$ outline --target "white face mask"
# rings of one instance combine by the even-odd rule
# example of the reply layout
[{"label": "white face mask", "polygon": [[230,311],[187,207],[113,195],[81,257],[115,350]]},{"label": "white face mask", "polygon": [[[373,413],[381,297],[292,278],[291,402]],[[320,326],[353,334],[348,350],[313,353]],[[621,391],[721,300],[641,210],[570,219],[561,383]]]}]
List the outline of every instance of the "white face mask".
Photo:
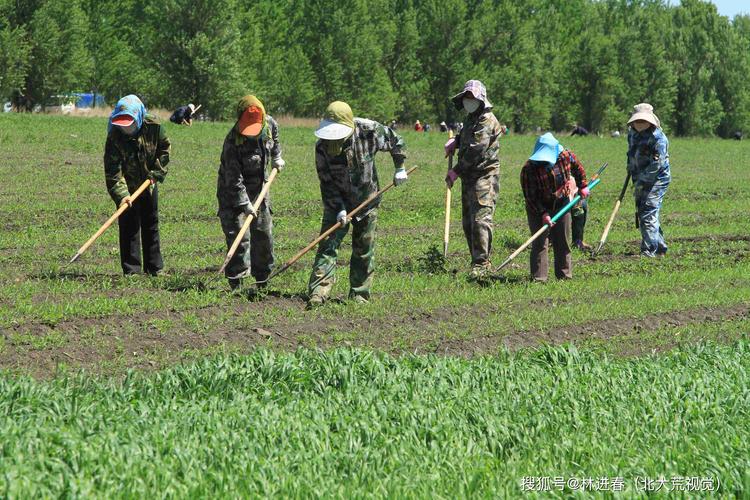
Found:
[{"label": "white face mask", "polygon": [[480,106],[481,102],[474,98],[464,97],[462,102],[464,108],[467,113],[472,113],[476,111]]},{"label": "white face mask", "polygon": [[135,121],[134,122],[127,126],[121,126],[120,129],[123,133],[129,136],[130,136],[134,135],[137,131],[138,130]]}]

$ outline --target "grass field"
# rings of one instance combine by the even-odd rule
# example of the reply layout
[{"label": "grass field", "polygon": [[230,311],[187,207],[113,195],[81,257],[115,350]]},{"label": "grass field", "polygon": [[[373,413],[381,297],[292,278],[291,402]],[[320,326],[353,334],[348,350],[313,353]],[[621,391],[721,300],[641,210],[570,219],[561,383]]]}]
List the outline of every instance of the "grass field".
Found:
[{"label": "grass field", "polygon": [[[632,199],[628,196],[602,255],[595,260],[574,252],[574,281],[529,284],[527,254],[518,258],[503,277],[485,288],[466,281],[470,261],[460,228],[457,198],[447,273],[428,273],[424,262],[432,246],[441,245],[444,187],[443,135],[404,132],[410,155],[407,165],[420,167],[405,186],[388,192],[380,209],[373,302],[363,308],[339,299],[316,311],[305,311],[303,295],[313,253],[271,283],[269,295],[258,300],[229,293],[225,280],[212,280],[226,250],[216,212],[215,185],[221,144],[230,124],[199,123],[191,128],[167,127],[173,146],[170,172],[160,192],[161,231],[167,277],[124,277],[120,275],[116,230],[110,230],[73,266],[66,262],[114,209],[104,187],[102,157],[106,126],[105,118],[0,115],[0,369],[0,431],[3,437],[0,489],[11,496],[145,492],[149,487],[177,495],[264,493],[415,496],[513,493],[523,475],[695,475],[720,477],[723,494],[740,496],[750,487],[748,340],[750,301],[750,160],[743,142],[673,138],[670,148],[673,180],[661,215],[670,249],[666,258],[648,261],[638,257],[639,234],[633,226]],[[277,263],[283,262],[318,235],[321,210],[310,128],[281,128],[286,167],[272,191]],[[501,192],[496,217],[494,260],[497,264],[528,237],[518,176],[535,138],[511,136],[502,140]],[[624,179],[625,139],[563,138],[592,172],[605,160],[611,164],[591,198],[587,240],[597,240]],[[341,252],[336,297],[347,296],[349,239]],[[379,156],[380,179],[390,179],[393,167],[387,154]],[[573,342],[576,347],[525,348]],[[324,355],[298,347],[331,350]]]}]

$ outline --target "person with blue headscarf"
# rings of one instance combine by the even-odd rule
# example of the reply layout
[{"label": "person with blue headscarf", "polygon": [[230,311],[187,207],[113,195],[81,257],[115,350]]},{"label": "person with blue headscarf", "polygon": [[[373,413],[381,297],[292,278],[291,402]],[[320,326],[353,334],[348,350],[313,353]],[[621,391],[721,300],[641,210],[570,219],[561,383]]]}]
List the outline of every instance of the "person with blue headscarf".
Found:
[{"label": "person with blue headscarf", "polygon": [[571,234],[571,216],[570,211],[553,225],[551,219],[557,211],[565,206],[579,191],[583,200],[588,197],[589,191],[585,171],[581,163],[573,152],[564,148],[550,132],[537,138],[532,154],[521,170],[521,184],[524,195],[529,229],[533,235],[547,223],[552,226],[545,236],[536,239],[532,244],[530,256],[531,275],[534,281],[546,282],[548,275],[548,247],[550,240],[553,246],[555,275],[559,279],[572,279],[572,261],[569,243]]},{"label": "person with blue headscarf", "polygon": [[[129,208],[118,218],[121,265],[125,275],[144,272],[154,276],[164,268],[160,248],[158,217],[158,189],[156,183],[163,182],[166,175],[171,146],[164,129],[155,116],[148,114],[141,100],[136,95],[127,95],[118,101],[109,119],[104,158],[104,165],[106,184],[109,194],[118,207],[127,204]],[[131,195],[146,179],[151,180],[152,185],[135,200],[131,200]]]}]

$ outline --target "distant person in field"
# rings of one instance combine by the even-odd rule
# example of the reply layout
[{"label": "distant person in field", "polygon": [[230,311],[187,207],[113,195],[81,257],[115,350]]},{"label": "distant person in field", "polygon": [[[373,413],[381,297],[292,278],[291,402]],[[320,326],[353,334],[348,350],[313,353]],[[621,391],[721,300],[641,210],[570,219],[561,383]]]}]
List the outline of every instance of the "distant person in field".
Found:
[{"label": "distant person in field", "polygon": [[[546,224],[551,224],[551,217],[567,204],[579,193],[584,200],[589,196],[589,190],[584,167],[573,152],[564,148],[550,132],[538,137],[531,156],[521,170],[521,184],[524,197],[529,229],[533,235]],[[572,259],[569,243],[571,236],[571,215],[569,211],[560,219],[541,237],[536,239],[532,244],[530,258],[530,268],[532,280],[545,283],[548,278],[548,248],[550,240],[553,248],[555,277],[559,279],[572,279]]]},{"label": "distant person in field", "polygon": [[420,121],[421,120],[416,120],[415,124],[414,125],[414,130],[418,132],[419,132],[423,131],[423,127]]},{"label": "distant person in field", "polygon": [[571,133],[571,136],[587,136],[590,132],[585,128],[577,123],[575,123],[573,129]]},{"label": "distant person in field", "polygon": [[[144,272],[156,276],[164,267],[160,246],[158,207],[158,188],[156,184],[164,181],[170,157],[170,142],[156,117],[147,113],[142,101],[136,95],[128,95],[118,101],[110,117],[104,155],[106,185],[110,195],[118,207],[126,204],[130,207],[118,219],[120,252],[122,271],[127,275]],[[151,186],[133,201],[130,196],[147,179],[151,180]]]},{"label": "distant person in field", "polygon": [[448,130],[448,126],[445,121],[441,121],[439,125],[439,128],[440,132],[447,132]]},{"label": "distant person in field", "polygon": [[668,147],[668,139],[661,128],[659,120],[653,111],[653,107],[646,102],[634,106],[634,111],[628,122],[630,129],[628,135],[627,167],[634,185],[634,195],[639,225],[642,237],[641,248],[641,255],[646,257],[663,256],[668,249],[660,222],[660,211],[665,194],[671,181]]},{"label": "distant person in field", "polygon": [[390,124],[389,122],[389,127],[393,130],[397,130],[398,127],[397,122],[395,119],[393,120],[391,120]]},{"label": "distant person in field", "polygon": [[464,89],[452,98],[453,104],[466,113],[463,128],[458,136],[448,140],[444,147],[446,156],[458,151],[457,164],[448,171],[445,180],[448,186],[452,188],[457,179],[461,178],[462,216],[462,227],[471,256],[472,268],[469,279],[478,280],[485,279],[491,270],[491,256],[493,233],[493,218],[499,190],[499,138],[501,134],[501,127],[494,114],[483,83],[477,80],[470,80],[465,83]]},{"label": "distant person in field", "polygon": [[425,123],[423,127],[423,131],[426,133],[430,132],[431,130],[431,125],[429,123]]},{"label": "distant person in field", "polygon": [[170,117],[170,122],[180,125],[185,125],[192,126],[193,115],[195,111],[195,106],[191,103],[186,106],[182,106],[177,108]]},{"label": "distant person in field", "polygon": [[[236,122],[226,136],[223,146],[217,184],[218,214],[229,250],[247,217],[251,215],[255,218],[244,235],[236,252],[225,269],[225,275],[232,290],[240,288],[242,279],[251,275],[257,281],[264,281],[271,273],[274,263],[270,192],[266,197],[256,213],[253,205],[268,177],[269,166],[281,170],[285,165],[282,155],[278,124],[266,111],[261,101],[253,95],[247,95],[240,100],[236,108]],[[265,287],[265,283],[258,283],[259,288]]]},{"label": "distant person in field", "polygon": [[393,181],[397,187],[407,181],[407,174],[403,166],[406,157],[405,144],[402,138],[389,127],[372,120],[355,117],[349,105],[339,100],[330,104],[315,133],[318,138],[315,148],[315,158],[323,205],[321,233],[341,221],[342,226],[319,244],[308,286],[309,308],[320,306],[328,299],[335,281],[335,273],[338,250],[344,238],[352,225],[352,252],[350,262],[349,287],[349,299],[359,303],[369,302],[374,270],[375,233],[379,198],[352,218],[347,214],[380,189],[379,176],[375,164],[375,157],[378,152],[389,152],[395,168]]},{"label": "distant person in field", "polygon": [[736,131],[733,136],[735,140],[742,140],[743,136],[742,132],[740,131]]},{"label": "distant person in field", "polygon": [[618,138],[622,135],[621,134],[619,130],[615,130],[611,132],[611,137],[614,138]]}]

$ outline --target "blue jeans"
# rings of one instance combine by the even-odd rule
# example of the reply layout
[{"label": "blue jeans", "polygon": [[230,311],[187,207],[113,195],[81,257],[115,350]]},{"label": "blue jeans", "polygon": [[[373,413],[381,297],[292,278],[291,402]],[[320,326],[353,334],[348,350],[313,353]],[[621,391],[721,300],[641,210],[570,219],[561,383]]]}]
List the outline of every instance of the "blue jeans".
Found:
[{"label": "blue jeans", "polygon": [[642,237],[641,248],[641,254],[649,257],[666,254],[668,248],[660,224],[660,211],[664,196],[671,181],[671,177],[667,171],[667,175],[658,177],[654,184],[636,183],[634,191],[635,202],[640,224],[640,229]]}]

